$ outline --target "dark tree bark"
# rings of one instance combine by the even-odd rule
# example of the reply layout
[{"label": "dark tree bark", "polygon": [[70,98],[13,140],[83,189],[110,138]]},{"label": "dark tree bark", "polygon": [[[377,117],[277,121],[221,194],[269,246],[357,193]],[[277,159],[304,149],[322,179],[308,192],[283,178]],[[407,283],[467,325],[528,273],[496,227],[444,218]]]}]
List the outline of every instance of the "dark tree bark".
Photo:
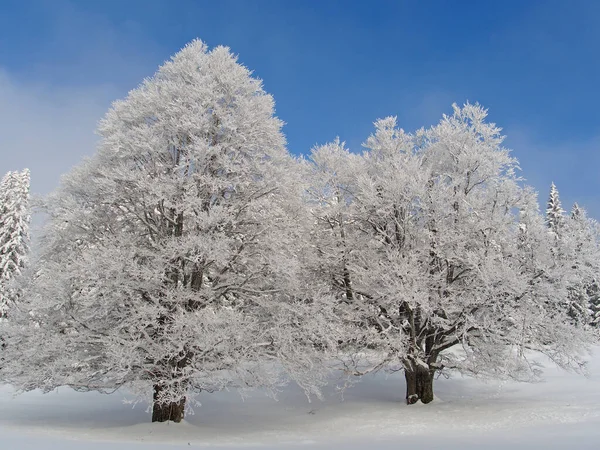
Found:
[{"label": "dark tree bark", "polygon": [[184,414],[186,397],[181,398],[178,402],[160,402],[160,394],[163,388],[159,385],[154,385],[153,405],[152,418],[152,422],[161,422],[172,421],[178,423],[184,419]]},{"label": "dark tree bark", "polygon": [[[186,397],[182,396],[179,400],[165,402],[162,397],[163,386],[159,382],[154,384],[152,418],[152,422],[164,422],[171,421],[177,423],[181,422],[184,418]],[[171,261],[171,266],[167,268],[165,275],[165,286],[167,289],[177,285],[181,282],[185,285],[189,284],[190,279],[186,279],[185,272],[185,264],[182,258],[179,257]],[[171,220],[166,222],[166,234],[169,236],[179,237],[183,236],[183,230],[184,218],[183,213],[179,213],[172,207],[170,211]],[[159,362],[159,367],[162,367],[155,373],[160,381],[160,375],[171,372],[172,369],[180,369],[186,366],[190,355],[183,355],[179,361],[172,360]],[[167,302],[163,304],[166,308],[167,312],[158,317],[158,321],[159,327],[157,331],[157,336],[162,336],[168,326],[173,320],[173,315],[175,311],[174,305]],[[180,150],[175,150],[175,163],[178,164],[180,157]],[[164,206],[160,206],[164,211]]]},{"label": "dark tree bark", "polygon": [[416,404],[419,400],[425,404],[429,403],[434,400],[433,385],[435,371],[433,370],[417,366],[416,370],[411,370],[405,369],[406,389],[406,401],[408,405]]}]

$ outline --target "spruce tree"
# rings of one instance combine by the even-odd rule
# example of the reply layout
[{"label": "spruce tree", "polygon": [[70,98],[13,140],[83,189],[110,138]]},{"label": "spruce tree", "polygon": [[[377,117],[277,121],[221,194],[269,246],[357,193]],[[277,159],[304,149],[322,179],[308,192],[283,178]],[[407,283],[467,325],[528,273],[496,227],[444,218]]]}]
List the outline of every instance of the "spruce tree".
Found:
[{"label": "spruce tree", "polygon": [[29,248],[29,193],[30,175],[29,170],[25,169],[21,172],[8,172],[3,178],[0,184],[0,317],[6,317],[11,303],[15,300],[17,293],[12,284],[16,276],[18,276],[26,265]]},{"label": "spruce tree", "polygon": [[572,207],[570,218],[566,222],[567,238],[571,240],[577,269],[584,282],[570,286],[570,308],[572,312],[571,316],[581,321],[585,321],[595,326],[600,326],[600,234],[597,222],[589,218],[585,210],[576,203]]},{"label": "spruce tree", "polygon": [[551,184],[549,197],[547,205],[546,214],[546,222],[548,226],[554,233],[559,234],[560,230],[564,223],[564,214],[565,212],[562,208],[561,203],[559,197],[559,193],[554,183]]}]

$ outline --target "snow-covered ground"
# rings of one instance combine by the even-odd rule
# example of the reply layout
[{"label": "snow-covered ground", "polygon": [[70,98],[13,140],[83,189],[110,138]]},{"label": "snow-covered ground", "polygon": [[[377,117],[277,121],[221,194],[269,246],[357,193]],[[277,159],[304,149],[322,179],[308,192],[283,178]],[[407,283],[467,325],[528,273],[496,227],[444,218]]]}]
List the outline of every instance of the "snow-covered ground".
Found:
[{"label": "snow-covered ground", "polygon": [[258,392],[242,401],[237,393],[226,392],[201,396],[202,405],[181,424],[151,424],[145,406],[123,404],[124,394],[77,393],[66,388],[44,395],[34,392],[14,397],[9,387],[0,388],[0,440],[2,449],[36,449],[158,450],[197,447],[237,448],[247,446],[272,449],[299,446],[310,450],[331,448],[350,449],[480,449],[600,449],[600,348],[597,348],[589,368],[590,378],[563,372],[551,366],[546,369],[545,382],[536,384],[484,382],[461,376],[436,381],[437,400],[429,405],[406,406],[403,402],[404,384],[401,374],[369,376],[345,392],[343,400],[333,386],[327,390],[325,400],[308,403],[299,389],[290,387],[280,394],[276,402]]}]

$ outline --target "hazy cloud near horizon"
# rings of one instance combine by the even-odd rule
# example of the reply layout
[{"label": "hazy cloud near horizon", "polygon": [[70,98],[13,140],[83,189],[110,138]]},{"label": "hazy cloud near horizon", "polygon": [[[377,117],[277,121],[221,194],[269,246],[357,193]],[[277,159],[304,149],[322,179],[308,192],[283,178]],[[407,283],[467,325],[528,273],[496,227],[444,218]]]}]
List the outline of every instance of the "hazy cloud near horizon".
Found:
[{"label": "hazy cloud near horizon", "polygon": [[575,202],[586,209],[590,216],[600,220],[600,199],[598,195],[600,188],[600,178],[597,173],[597,168],[600,164],[600,136],[590,139],[579,141],[547,143],[535,138],[530,131],[516,124],[506,126],[503,132],[507,135],[506,146],[512,150],[512,155],[519,160],[525,182],[539,191],[539,203],[544,211],[551,183],[555,183],[559,191],[563,208],[569,212]]},{"label": "hazy cloud near horizon", "polygon": [[32,175],[32,192],[36,194],[45,194],[57,187],[61,175],[79,162],[84,157],[93,153],[97,137],[94,133],[97,123],[117,95],[113,86],[59,87],[29,82],[21,83],[0,67],[0,155],[0,170],[2,174],[10,170],[18,170],[26,167],[30,168]]}]

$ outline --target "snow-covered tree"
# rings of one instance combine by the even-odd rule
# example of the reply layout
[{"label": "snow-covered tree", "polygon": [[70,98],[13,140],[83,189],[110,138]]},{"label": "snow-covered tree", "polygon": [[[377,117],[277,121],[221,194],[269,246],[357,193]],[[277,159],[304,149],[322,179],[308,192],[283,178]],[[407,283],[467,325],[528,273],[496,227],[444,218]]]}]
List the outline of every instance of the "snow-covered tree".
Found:
[{"label": "snow-covered tree", "polygon": [[564,216],[565,212],[562,208],[559,196],[559,192],[554,183],[552,182],[546,210],[546,221],[547,225],[555,234],[559,234],[562,227],[564,223]]},{"label": "snow-covered tree", "polygon": [[3,178],[0,184],[0,317],[6,317],[10,305],[14,300],[17,292],[12,285],[16,276],[18,276],[27,264],[27,260],[29,248],[29,196],[30,174],[28,168],[20,172],[8,172]]},{"label": "snow-covered tree", "polygon": [[574,220],[579,220],[585,215],[585,211],[577,202],[575,203],[574,203],[572,208],[570,218]]},{"label": "snow-covered tree", "polygon": [[[99,126],[101,141],[96,155],[65,177],[61,187],[48,201],[49,222],[34,273],[27,288],[27,310],[10,332],[7,348],[12,353],[3,376],[25,389],[41,388],[47,390],[64,384],[79,389],[111,389],[122,386],[143,394],[153,385],[153,421],[182,420],[188,394],[234,387],[277,387],[287,373],[309,393],[317,393],[329,349],[337,343],[326,318],[327,303],[318,303],[323,296],[307,293],[303,259],[307,215],[301,198],[304,187],[298,163],[287,153],[280,120],[274,116],[274,100],[224,46],[210,50],[198,40],[190,43],[122,101],[116,101]],[[37,326],[21,326],[32,315]]]},{"label": "snow-covered tree", "polygon": [[588,217],[585,210],[575,203],[572,209],[570,217],[565,221],[562,239],[562,247],[566,247],[570,253],[571,266],[576,269],[576,277],[569,284],[568,306],[572,320],[582,323],[590,323],[596,326],[600,321],[600,227],[596,221]]},{"label": "snow-covered tree", "polygon": [[[312,154],[312,165],[308,174],[309,183],[307,199],[313,220],[313,226],[310,244],[314,249],[314,257],[310,268],[315,276],[312,281],[325,280],[325,284],[332,284],[340,290],[342,302],[352,301],[354,295],[348,265],[357,242],[358,237],[355,233],[354,220],[349,210],[349,206],[352,202],[353,188],[356,178],[362,172],[361,158],[350,153],[339,139],[330,144],[315,148]],[[343,172],[338,169],[344,167]]]},{"label": "snow-covered tree", "polygon": [[590,321],[591,325],[595,327],[600,328],[600,281],[596,280],[589,287],[586,293],[587,293],[589,301],[590,313]]},{"label": "snow-covered tree", "polygon": [[[486,111],[479,106],[467,104],[430,129],[408,134],[397,128],[394,118],[377,121],[375,133],[365,142],[366,151],[360,160],[339,149],[336,143],[314,150],[313,159],[317,171],[324,166],[323,161],[339,160],[339,164],[328,170],[330,193],[337,192],[332,186],[343,186],[343,203],[333,216],[344,217],[345,247],[350,250],[335,258],[325,276],[338,282],[331,283],[332,294],[337,296],[338,313],[345,323],[345,341],[353,345],[342,349],[348,372],[358,374],[382,368],[405,371],[408,404],[433,401],[433,378],[439,370],[452,369],[487,376],[531,379],[538,375],[537,367],[527,360],[527,349],[538,350],[550,356],[561,366],[577,368],[589,335],[569,321],[564,301],[567,296],[566,281],[577,277],[570,265],[558,264],[552,251],[552,242],[533,191],[523,187],[517,175],[517,162],[503,146],[500,128],[486,122]],[[331,226],[330,238],[339,241],[342,237],[338,221]],[[313,209],[326,224],[331,208]],[[336,158],[325,159],[333,147]],[[360,357],[367,354],[369,366]],[[459,346],[461,351],[447,351]]]}]

